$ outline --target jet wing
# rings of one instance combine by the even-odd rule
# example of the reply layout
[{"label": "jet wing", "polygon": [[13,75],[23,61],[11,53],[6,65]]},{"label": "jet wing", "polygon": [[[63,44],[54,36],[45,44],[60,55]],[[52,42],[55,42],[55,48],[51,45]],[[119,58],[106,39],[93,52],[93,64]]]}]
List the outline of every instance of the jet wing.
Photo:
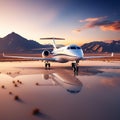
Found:
[{"label": "jet wing", "polygon": [[19,58],[23,59],[36,60],[47,61],[51,61],[55,62],[57,60],[54,58],[48,58],[36,57],[31,57],[19,56],[11,56],[5,55],[3,52],[3,57],[10,58]]},{"label": "jet wing", "polygon": [[84,60],[88,59],[101,58],[109,58],[114,56],[112,52],[110,56],[88,56],[81,58]]}]

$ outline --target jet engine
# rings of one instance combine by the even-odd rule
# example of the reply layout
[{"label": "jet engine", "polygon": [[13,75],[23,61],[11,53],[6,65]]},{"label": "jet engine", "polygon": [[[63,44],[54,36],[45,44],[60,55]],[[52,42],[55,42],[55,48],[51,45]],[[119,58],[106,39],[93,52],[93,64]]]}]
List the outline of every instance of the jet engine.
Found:
[{"label": "jet engine", "polygon": [[42,53],[42,57],[44,57],[44,58],[49,56],[50,54],[51,53],[47,50],[44,50]]}]

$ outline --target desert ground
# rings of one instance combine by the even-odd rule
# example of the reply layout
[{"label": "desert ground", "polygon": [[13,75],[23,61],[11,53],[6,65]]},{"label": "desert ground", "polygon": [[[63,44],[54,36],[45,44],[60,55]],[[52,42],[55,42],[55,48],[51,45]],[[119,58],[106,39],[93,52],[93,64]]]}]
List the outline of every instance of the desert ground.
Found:
[{"label": "desert ground", "polygon": [[0,120],[81,120],[120,120],[120,113],[119,115],[120,108],[120,69],[120,60],[114,61],[107,61],[109,60],[101,61],[99,60],[95,61],[86,60],[88,61],[80,61],[79,66],[79,72],[77,76],[75,76],[71,67],[71,63],[69,62],[64,64],[58,63],[51,63],[51,70],[44,70],[44,62],[38,61],[14,61],[0,62]]}]

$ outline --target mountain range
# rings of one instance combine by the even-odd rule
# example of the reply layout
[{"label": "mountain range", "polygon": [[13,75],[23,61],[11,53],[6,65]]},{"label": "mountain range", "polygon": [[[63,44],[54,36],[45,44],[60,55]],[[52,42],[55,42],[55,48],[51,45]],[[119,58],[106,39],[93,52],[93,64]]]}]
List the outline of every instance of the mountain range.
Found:
[{"label": "mountain range", "polygon": [[[41,53],[43,51],[44,47],[45,49],[50,48],[51,51],[53,47],[52,45],[43,45],[33,40],[29,40],[21,36],[14,32],[13,32],[9,34],[3,38],[0,38],[0,53],[6,52],[9,53]],[[106,52],[110,53],[111,52],[115,52],[120,53],[120,40],[114,41],[116,40],[113,40],[110,42],[96,41],[88,43],[86,43],[81,46],[84,52],[87,53],[99,53]]]},{"label": "mountain range", "polygon": [[104,52],[109,53],[113,52],[116,53],[120,53],[120,40],[113,40],[110,42],[108,42],[104,41],[106,42],[100,41],[96,41],[84,44],[83,46],[82,44],[82,48],[85,53],[106,53]]},{"label": "mountain range", "polygon": [[11,53],[32,53],[44,51],[40,48],[47,48],[52,46],[50,45],[44,45],[40,44],[37,42],[33,40],[28,40],[25,38],[19,35],[14,32],[13,32],[9,34],[3,38],[0,38],[0,53],[4,52]]}]

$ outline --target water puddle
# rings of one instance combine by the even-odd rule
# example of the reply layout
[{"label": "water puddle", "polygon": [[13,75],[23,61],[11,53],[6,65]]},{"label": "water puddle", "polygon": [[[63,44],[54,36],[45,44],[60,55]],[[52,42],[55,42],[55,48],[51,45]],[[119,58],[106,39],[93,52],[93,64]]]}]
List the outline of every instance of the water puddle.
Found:
[{"label": "water puddle", "polygon": [[[120,83],[118,71],[113,77],[110,77],[109,72],[113,74],[114,74],[114,72],[110,70],[108,72],[104,70],[104,72],[100,72],[99,74],[91,75],[77,76],[71,75],[66,72],[50,73],[35,74],[23,75],[18,75],[14,77],[11,76],[7,74],[0,74],[0,86],[1,84],[0,93],[0,107],[1,105],[0,114],[0,119],[4,119],[5,120],[9,119],[16,120],[27,120],[25,119],[34,120],[42,119],[55,120],[74,120],[72,119],[79,120],[79,119],[86,120],[107,120],[120,119],[119,110],[120,112]],[[41,113],[41,114],[37,116],[33,116],[31,113],[34,108],[39,108]],[[15,99],[16,94],[19,98],[19,100],[15,100]]]}]

